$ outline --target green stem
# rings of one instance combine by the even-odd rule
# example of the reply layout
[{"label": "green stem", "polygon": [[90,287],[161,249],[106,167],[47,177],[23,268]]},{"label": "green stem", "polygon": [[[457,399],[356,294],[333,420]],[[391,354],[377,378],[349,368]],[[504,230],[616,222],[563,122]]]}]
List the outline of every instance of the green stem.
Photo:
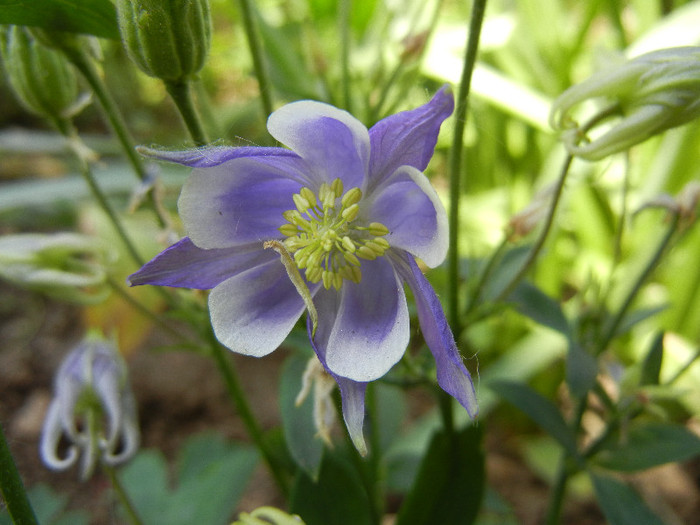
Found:
[{"label": "green stem", "polygon": [[542,230],[537,240],[528,254],[526,259],[517,272],[512,278],[509,283],[502,291],[496,300],[498,302],[507,299],[523,278],[537,258],[547,238],[554,220],[557,207],[561,197],[564,185],[573,157],[568,153],[560,173],[549,210]]},{"label": "green stem", "polygon": [[201,119],[193,100],[192,85],[189,80],[175,82],[165,81],[165,87],[177,107],[180,114],[195,145],[202,146],[209,142],[208,138]]},{"label": "green stem", "polygon": [[111,466],[104,465],[103,470],[109,478],[112,486],[119,500],[127,514],[129,522],[133,525],[143,525],[143,522],[139,516],[115,471]]},{"label": "green stem", "polygon": [[0,424],[0,491],[7,507],[10,517],[15,525],[38,525],[38,521],[31,506],[18,471],[15,464],[6,441],[3,430]]},{"label": "green stem", "polygon": [[118,236],[122,241],[132,259],[138,266],[142,266],[145,262],[139,254],[127,233],[117,214],[108,201],[106,196],[96,181],[87,159],[81,150],[82,144],[76,130],[72,124],[66,120],[56,119],[54,123],[64,137],[65,137],[75,156],[78,161],[81,174],[93,196],[101,208],[107,215]]},{"label": "green stem", "polygon": [[243,422],[250,437],[262,455],[279,489],[285,497],[289,495],[289,488],[287,479],[279,467],[277,462],[264,437],[263,431],[253,413],[233,367],[228,359],[228,352],[215,338],[210,330],[210,347],[217,366],[224,380],[229,395],[235,406],[239,416]]},{"label": "green stem", "polygon": [[349,62],[350,48],[350,16],[352,8],[352,0],[341,0],[339,5],[338,20],[340,36],[340,51],[341,77],[344,107],[347,111],[352,112],[352,102],[350,86],[350,66]]},{"label": "green stem", "polygon": [[273,112],[273,106],[271,96],[272,87],[268,77],[263,58],[262,46],[258,36],[257,30],[253,16],[253,8],[249,0],[239,0],[239,6],[243,20],[243,24],[248,44],[251,54],[255,73],[259,86],[262,107],[265,118]]},{"label": "green stem", "polygon": [[[149,175],[134,147],[134,142],[116,105],[93,62],[84,50],[67,53],[68,58],[84,77],[98,100],[106,116],[110,126],[115,134],[135,173],[140,181],[145,182],[149,181]],[[164,228],[168,223],[167,219],[162,215],[151,188],[147,195],[149,206],[154,212],[160,226]]]},{"label": "green stem", "polygon": [[677,229],[679,218],[678,214],[674,212],[667,231],[659,245],[632,287],[607,329],[598,346],[598,351],[601,352],[606,348],[615,336],[618,329],[624,317],[639,291],[660,261],[666,249],[670,243]]},{"label": "green stem", "polygon": [[449,248],[447,265],[448,281],[448,317],[455,336],[458,340],[461,332],[461,322],[459,308],[459,257],[458,244],[460,184],[461,180],[461,164],[468,98],[470,90],[472,74],[476,63],[476,58],[487,0],[475,0],[472,8],[468,40],[465,54],[463,70],[456,102],[454,135],[449,166],[449,201],[450,205],[449,220]]}]

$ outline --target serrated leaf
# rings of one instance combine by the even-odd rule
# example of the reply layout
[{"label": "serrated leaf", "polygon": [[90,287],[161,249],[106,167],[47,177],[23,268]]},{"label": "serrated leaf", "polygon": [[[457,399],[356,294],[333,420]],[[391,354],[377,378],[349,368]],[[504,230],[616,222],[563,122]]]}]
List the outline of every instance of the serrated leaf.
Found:
[{"label": "serrated leaf", "polygon": [[452,436],[447,435],[443,430],[435,434],[424,457],[413,487],[407,496],[398,514],[397,525],[468,524],[473,523],[481,505],[485,484],[484,455],[481,447],[482,431],[480,427],[469,426]]},{"label": "serrated leaf", "polygon": [[290,500],[290,513],[299,515],[306,525],[369,525],[373,523],[370,500],[362,484],[358,473],[339,453],[326,451],[323,457],[319,474],[318,481],[315,481],[303,471],[299,471],[292,490]]},{"label": "serrated leaf", "polygon": [[601,508],[610,525],[663,525],[662,520],[648,508],[638,493],[628,485],[611,477],[590,473],[596,495]]},{"label": "serrated leaf", "polygon": [[687,460],[700,454],[700,438],[682,425],[668,423],[646,423],[642,424],[633,424],[626,432],[622,440],[597,454],[594,459],[595,463],[607,469],[630,472],[643,470],[667,463]]},{"label": "serrated leaf", "polygon": [[526,385],[503,380],[497,380],[489,383],[489,387],[505,400],[526,414],[546,432],[559,442],[570,455],[578,456],[575,437],[562,417],[556,406],[547,399]]},{"label": "serrated leaf", "polygon": [[293,459],[311,478],[317,479],[322,457],[323,443],[321,439],[316,436],[316,429],[313,416],[313,392],[311,392],[300,406],[295,406],[295,400],[301,389],[302,383],[302,376],[307,365],[307,359],[297,355],[293,355],[286,361],[282,371],[279,393],[279,399],[282,422],[282,427],[286,444]]},{"label": "serrated leaf", "polygon": [[77,33],[82,33],[115,40],[120,38],[115,6],[108,0],[0,0],[0,24],[22,25],[40,27],[45,29]]}]

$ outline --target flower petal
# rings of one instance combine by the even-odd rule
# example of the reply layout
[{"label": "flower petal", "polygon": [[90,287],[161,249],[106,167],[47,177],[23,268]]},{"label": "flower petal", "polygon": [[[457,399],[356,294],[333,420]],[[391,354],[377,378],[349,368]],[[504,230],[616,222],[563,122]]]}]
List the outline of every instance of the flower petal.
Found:
[{"label": "flower petal", "polygon": [[166,249],[136,272],[126,279],[131,286],[147,284],[198,289],[210,289],[236,274],[276,258],[275,254],[269,251],[263,250],[260,242],[231,248],[205,250],[195,246],[189,238],[185,237],[177,243]]},{"label": "flower petal", "polygon": [[70,467],[76,462],[78,455],[78,449],[73,445],[68,447],[65,458],[58,458],[58,447],[63,431],[61,423],[61,415],[60,402],[58,399],[54,399],[49,406],[43,425],[40,442],[40,456],[45,465],[52,470],[64,470]]},{"label": "flower petal", "polygon": [[306,181],[304,172],[305,164],[301,159],[289,157],[249,157],[235,159],[215,167],[195,170],[184,185],[178,204],[179,210],[189,237],[196,246],[203,249],[224,248],[282,237],[277,228],[284,223],[282,212],[295,208],[292,195],[300,190]]},{"label": "flower petal", "polygon": [[218,146],[208,146],[194,149],[179,151],[170,151],[141,146],[136,149],[141,154],[151,158],[181,164],[187,166],[201,168],[213,167],[237,158],[248,157],[266,157],[270,156],[283,157],[298,157],[293,152],[284,148],[274,147],[240,147]]},{"label": "flower petal", "polygon": [[435,267],[442,263],[447,253],[448,245],[448,225],[446,212],[437,194],[423,173],[411,166],[400,166],[379,188],[367,198],[362,214],[370,220],[382,223],[391,231],[385,238],[394,247],[403,249],[422,259],[430,267]]},{"label": "flower petal", "polygon": [[[335,380],[338,385],[341,394],[343,418],[354,446],[363,457],[368,453],[363,433],[363,424],[365,413],[365,391],[367,386],[367,382],[357,382],[337,375],[330,371],[326,362],[326,346],[317,346],[314,340],[319,340],[319,332],[317,331],[316,338],[312,337],[313,328],[310,318],[307,318],[307,331],[313,348],[324,368]],[[330,306],[336,303],[339,298],[339,294],[327,293],[324,306]],[[327,339],[328,333],[321,334],[323,341]],[[324,328],[327,332],[329,328],[327,324]]]},{"label": "flower petal", "polygon": [[333,374],[359,382],[372,381],[384,375],[403,355],[409,340],[409,318],[403,285],[390,263],[384,257],[371,261],[362,261],[362,280],[358,284],[346,281],[339,292],[332,290],[320,290],[314,301],[319,315],[318,328],[315,339],[317,346],[323,348],[323,354],[328,368]]},{"label": "flower petal", "polygon": [[478,412],[478,404],[471,376],[463,363],[438,298],[430,284],[424,276],[411,256],[406,254],[396,262],[397,269],[413,291],[418,313],[419,321],[424,338],[436,361],[438,382],[442,389],[456,399],[467,411],[470,417],[474,418]]},{"label": "flower petal", "polygon": [[[220,342],[237,353],[259,357],[269,354],[283,342],[305,309],[305,304],[289,278],[283,265],[278,259],[235,275],[214,288],[209,297],[209,306],[212,325],[216,335]],[[309,286],[312,295],[318,288],[318,284]]]},{"label": "flower petal", "polygon": [[370,142],[368,132],[365,126],[347,112],[323,103],[305,100],[285,105],[270,115],[267,126],[271,135],[307,161],[312,171],[312,176],[316,183],[314,190],[323,182],[331,183],[335,178],[341,178],[346,190],[356,186],[363,190],[368,167]]},{"label": "flower petal", "polygon": [[371,145],[370,170],[371,185],[379,184],[388,177],[401,165],[410,165],[420,171],[424,171],[433,154],[441,124],[452,112],[455,104],[450,86],[443,86],[428,103],[413,110],[398,113],[381,120],[369,130]]}]

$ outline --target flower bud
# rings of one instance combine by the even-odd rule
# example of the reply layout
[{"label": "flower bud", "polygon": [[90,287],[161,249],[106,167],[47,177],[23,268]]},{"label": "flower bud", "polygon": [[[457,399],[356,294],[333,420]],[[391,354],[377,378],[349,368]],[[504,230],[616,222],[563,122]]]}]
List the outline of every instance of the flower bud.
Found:
[{"label": "flower bud", "polygon": [[[128,382],[125,365],[114,345],[98,336],[92,335],[79,344],[64,360],[55,377],[54,386],[54,397],[49,407],[42,431],[40,446],[40,458],[51,470],[65,470],[75,464],[81,454],[81,479],[85,480],[90,477],[98,461],[110,466],[121,464],[131,458],[137,451],[139,444],[139,433],[136,414],[136,404]],[[69,444],[64,457],[59,457],[59,444],[63,438]]]},{"label": "flower bud", "polygon": [[104,267],[108,254],[95,240],[87,236],[73,233],[58,233],[54,234],[22,234],[0,236],[0,277],[20,286],[44,293],[68,301],[84,304],[91,304],[103,301],[110,292]]},{"label": "flower bud", "polygon": [[0,31],[0,51],[9,84],[20,103],[30,112],[51,120],[69,118],[80,109],[77,104],[79,92],[75,75],[69,63],[62,54],[46,47],[33,38],[25,27],[17,26],[5,26]]},{"label": "flower bud", "polygon": [[249,513],[243,512],[239,515],[238,520],[230,525],[304,525],[304,523],[298,515],[290,515],[276,508],[267,506],[258,508]]},{"label": "flower bud", "polygon": [[211,37],[211,23],[208,0],[117,0],[118,19],[123,42],[130,57],[144,73],[150,76],[173,82],[185,80],[194,75],[203,67],[209,50]]},{"label": "flower bud", "polygon": [[[682,125],[700,116],[700,47],[678,47],[651,52],[627,61],[613,70],[600,71],[585,81],[568,89],[554,102],[550,116],[550,124],[555,129],[565,131],[563,138],[566,147],[570,153],[588,160],[598,160],[608,155],[622,151],[668,129]],[[621,120],[593,140],[589,140],[570,115],[573,107],[590,100],[601,98],[607,99],[615,111],[611,115],[621,115]],[[596,126],[607,119],[601,118]],[[606,117],[604,111],[599,117]]]}]

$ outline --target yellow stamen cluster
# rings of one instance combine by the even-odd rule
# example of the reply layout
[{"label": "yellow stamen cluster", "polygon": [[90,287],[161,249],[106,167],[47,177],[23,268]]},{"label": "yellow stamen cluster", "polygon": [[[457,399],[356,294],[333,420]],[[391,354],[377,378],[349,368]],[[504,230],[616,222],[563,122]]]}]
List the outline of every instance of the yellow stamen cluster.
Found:
[{"label": "yellow stamen cluster", "polygon": [[359,212],[359,203],[362,197],[362,192],[357,186],[344,193],[343,182],[338,177],[331,184],[323,183],[316,194],[309,187],[303,187],[298,194],[292,195],[296,209],[285,211],[282,215],[287,222],[278,229],[286,238],[283,243],[285,247],[293,257],[298,268],[305,270],[306,279],[310,282],[315,283],[322,281],[325,288],[340,289],[345,278],[358,284],[361,280],[360,259],[373,260],[383,255],[390,246],[384,236],[390,232],[387,227],[375,221],[363,226],[354,224]]}]

